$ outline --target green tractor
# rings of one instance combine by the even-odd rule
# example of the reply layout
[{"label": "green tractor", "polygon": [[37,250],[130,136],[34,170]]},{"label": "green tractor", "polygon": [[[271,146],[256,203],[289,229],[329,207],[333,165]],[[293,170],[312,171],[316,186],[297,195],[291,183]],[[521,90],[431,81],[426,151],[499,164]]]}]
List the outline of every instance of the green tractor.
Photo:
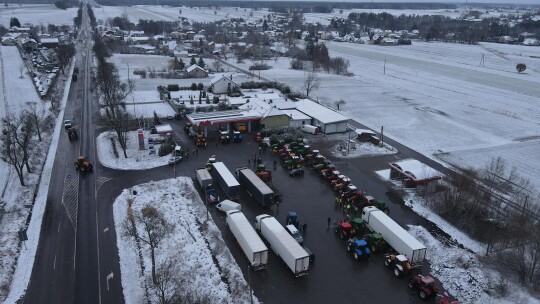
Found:
[{"label": "green tractor", "polygon": [[382,251],[383,250],[387,248],[387,245],[383,238],[382,234],[378,233],[372,233],[371,234],[367,234],[364,238],[368,244],[368,245],[372,252]]},{"label": "green tractor", "polygon": [[351,225],[356,235],[363,235],[365,231],[365,224],[364,220],[358,217],[354,217],[356,218],[353,218],[348,221]]}]

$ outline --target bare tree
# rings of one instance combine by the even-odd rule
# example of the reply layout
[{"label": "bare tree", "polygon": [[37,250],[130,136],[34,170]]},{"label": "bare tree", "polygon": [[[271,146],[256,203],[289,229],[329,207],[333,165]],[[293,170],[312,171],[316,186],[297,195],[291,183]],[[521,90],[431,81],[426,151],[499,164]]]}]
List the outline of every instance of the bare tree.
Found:
[{"label": "bare tree", "polygon": [[[141,209],[140,213],[135,213],[132,218],[128,218],[124,224],[124,233],[129,236],[136,238],[137,240],[147,244],[150,248],[150,254],[152,266],[152,278],[154,285],[158,285],[158,280],[156,272],[155,250],[161,242],[173,229],[173,225],[168,223],[157,209],[149,205],[147,205]],[[142,227],[143,230],[140,234],[137,229],[137,221]]]},{"label": "bare tree", "polygon": [[179,286],[177,278],[177,272],[175,268],[175,263],[172,263],[169,259],[162,264],[157,267],[156,272],[156,280],[152,290],[157,298],[159,304],[167,304],[178,303],[179,299]]},{"label": "bare tree", "polygon": [[23,169],[26,165],[27,172],[31,173],[30,166],[28,161],[30,156],[29,147],[34,128],[33,129],[32,120],[24,111],[17,116],[9,115],[2,119],[2,131],[1,138],[2,144],[0,148],[0,158],[14,167],[18,175],[21,186],[25,186]]},{"label": "bare tree", "polygon": [[347,72],[348,68],[350,65],[350,64],[349,60],[347,60],[341,57],[335,57],[330,60],[331,62],[331,64],[330,64],[335,73],[339,75]]},{"label": "bare tree", "polygon": [[517,69],[518,73],[521,73],[525,71],[526,69],[526,65],[523,63],[518,63],[516,66],[516,71]]},{"label": "bare tree", "polygon": [[56,48],[56,52],[58,60],[62,74],[64,74],[64,69],[69,63],[71,59],[74,55],[75,53],[75,49],[73,45],[69,44],[70,45],[60,45]]},{"label": "bare tree", "polygon": [[217,72],[221,71],[222,65],[221,61],[220,60],[216,58],[213,63],[213,67],[216,72]]},{"label": "bare tree", "polygon": [[340,106],[341,106],[346,104],[345,100],[341,99],[337,101],[336,100],[335,104],[337,108],[337,110],[340,110]]},{"label": "bare tree", "polygon": [[128,132],[130,129],[130,123],[132,118],[125,110],[125,99],[132,91],[134,87],[133,82],[122,83],[119,78],[117,71],[113,64],[103,61],[98,65],[97,78],[97,82],[100,93],[101,91],[103,105],[105,109],[105,114],[103,119],[108,128],[116,133],[117,139],[123,151],[124,157],[127,158],[127,151]]},{"label": "bare tree", "polygon": [[45,120],[46,112],[43,104],[41,102],[38,106],[38,103],[34,102],[27,102],[28,108],[28,114],[33,121],[33,124],[37,133],[39,141],[40,141],[41,143],[42,139],[41,135],[43,130]]},{"label": "bare tree", "polygon": [[227,60],[228,47],[224,44],[223,44],[220,50],[220,54],[222,55],[224,60]]},{"label": "bare tree", "polygon": [[313,91],[319,88],[320,83],[320,79],[314,71],[304,72],[304,89],[306,92],[306,96],[310,97],[309,96],[309,94]]}]

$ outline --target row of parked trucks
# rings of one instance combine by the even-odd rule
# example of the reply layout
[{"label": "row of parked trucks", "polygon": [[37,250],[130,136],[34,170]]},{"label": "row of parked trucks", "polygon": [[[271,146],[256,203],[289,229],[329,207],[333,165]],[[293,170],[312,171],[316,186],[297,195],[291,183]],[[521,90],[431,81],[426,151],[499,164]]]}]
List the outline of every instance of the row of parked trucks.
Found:
[{"label": "row of parked trucks", "polygon": [[[268,249],[261,237],[266,241],[275,253],[297,277],[302,276],[308,273],[310,261],[310,255],[285,229],[274,217],[264,214],[257,216],[254,229],[243,213],[237,209],[227,211],[226,223],[254,270],[258,270],[266,268],[268,264]],[[207,168],[196,169],[196,180],[207,198],[216,195],[212,182],[216,181],[228,199],[237,199],[240,194],[240,185],[262,206],[269,206],[275,203],[275,192],[267,185],[249,168],[240,168],[236,170],[240,183],[235,179],[233,175],[222,162],[216,162],[214,158],[210,158]]]}]

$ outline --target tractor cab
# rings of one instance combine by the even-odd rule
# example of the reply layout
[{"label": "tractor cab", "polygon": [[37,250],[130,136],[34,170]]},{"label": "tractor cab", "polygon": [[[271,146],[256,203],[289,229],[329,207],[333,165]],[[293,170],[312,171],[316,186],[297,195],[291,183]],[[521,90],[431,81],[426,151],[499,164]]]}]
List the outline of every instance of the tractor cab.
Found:
[{"label": "tractor cab", "polygon": [[353,235],[353,230],[352,226],[349,222],[343,221],[339,221],[341,222],[337,222],[334,230],[339,236],[341,238],[346,240],[347,239],[351,238]]},{"label": "tractor cab", "polygon": [[77,170],[83,172],[89,172],[93,171],[93,165],[89,162],[86,160],[85,156],[80,156],[76,159],[75,164],[76,171]]},{"label": "tractor cab", "polygon": [[362,239],[358,239],[354,238],[353,239],[349,239],[347,242],[347,250],[352,253],[355,259],[355,260],[359,260],[362,258],[369,258],[371,252],[366,241]]},{"label": "tractor cab", "polygon": [[365,229],[365,223],[363,219],[358,217],[356,217],[349,220],[354,232],[357,234],[363,234]]},{"label": "tractor cab", "polygon": [[348,184],[350,184],[351,179],[343,175],[342,175],[334,182],[333,180],[333,186],[335,191],[341,192]]},{"label": "tractor cab", "polygon": [[256,174],[262,181],[267,182],[272,180],[271,172],[269,171],[257,171]]},{"label": "tractor cab", "polygon": [[286,219],[286,225],[293,225],[298,228],[299,226],[299,220],[298,216],[296,212],[292,211],[293,212],[289,212]]},{"label": "tractor cab", "polygon": [[210,171],[211,171],[213,167],[213,163],[217,162],[216,161],[216,157],[217,156],[213,155],[208,159],[206,166],[207,170]]},{"label": "tractor cab", "polygon": [[336,179],[341,175],[340,172],[340,171],[335,170],[333,171],[332,171],[330,175],[326,178],[330,181],[332,181]]},{"label": "tractor cab", "polygon": [[384,262],[385,266],[392,269],[394,274],[396,277],[400,277],[404,275],[405,274],[410,274],[412,270],[412,266],[409,261],[407,257],[403,255],[388,254],[384,256],[386,257]]},{"label": "tractor cab", "polygon": [[228,144],[230,141],[230,137],[228,132],[226,131],[219,131],[219,135],[221,143],[224,144]]},{"label": "tractor cab", "polygon": [[429,298],[436,297],[439,291],[435,284],[435,280],[430,276],[417,275],[410,278],[408,286],[417,292],[421,299],[426,300]]},{"label": "tractor cab", "polygon": [[386,248],[386,243],[383,238],[382,234],[378,233],[373,233],[365,235],[365,239],[368,243],[372,252],[375,252],[380,251]]},{"label": "tractor cab", "polygon": [[198,132],[196,136],[196,146],[201,147],[205,147],[207,146],[207,142],[205,137],[203,133],[202,132]]},{"label": "tractor cab", "polygon": [[234,143],[238,143],[242,141],[242,136],[240,132],[238,131],[233,131],[233,141]]}]

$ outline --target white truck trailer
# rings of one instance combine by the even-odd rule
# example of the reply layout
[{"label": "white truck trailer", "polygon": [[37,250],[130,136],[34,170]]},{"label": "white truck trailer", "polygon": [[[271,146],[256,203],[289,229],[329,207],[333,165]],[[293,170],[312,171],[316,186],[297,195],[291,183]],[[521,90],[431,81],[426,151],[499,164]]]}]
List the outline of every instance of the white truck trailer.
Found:
[{"label": "white truck trailer", "polygon": [[245,254],[254,270],[258,270],[266,268],[268,264],[268,248],[253,228],[243,213],[237,210],[231,210],[226,212],[227,215],[226,220],[227,225],[233,234],[234,238],[235,238]]},{"label": "white truck trailer", "polygon": [[275,218],[267,214],[263,214],[256,217],[256,228],[268,243],[277,256],[282,259],[294,274],[297,278],[307,274],[309,269],[309,255]]},{"label": "white truck trailer", "polygon": [[420,264],[425,260],[426,254],[426,247],[417,240],[398,224],[382,211],[373,206],[368,206],[363,209],[362,214],[362,218],[365,222],[371,231],[382,234],[384,240],[395,250],[401,255],[405,256],[412,265]]},{"label": "white truck trailer", "polygon": [[207,186],[212,184],[212,178],[210,174],[206,168],[200,168],[196,170],[196,177],[198,184],[201,189],[205,189]]}]

